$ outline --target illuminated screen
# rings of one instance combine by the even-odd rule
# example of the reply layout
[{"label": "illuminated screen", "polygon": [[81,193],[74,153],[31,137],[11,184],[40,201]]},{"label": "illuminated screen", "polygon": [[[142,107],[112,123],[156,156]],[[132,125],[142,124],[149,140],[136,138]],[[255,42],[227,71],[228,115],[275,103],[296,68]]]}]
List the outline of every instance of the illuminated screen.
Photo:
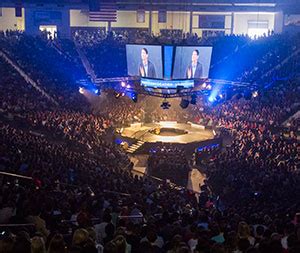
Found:
[{"label": "illuminated screen", "polygon": [[187,47],[176,47],[175,59],[174,63],[173,72],[173,79],[188,79],[207,78],[209,74],[210,63],[211,61],[212,47],[195,47],[189,46]]},{"label": "illuminated screen", "polygon": [[158,78],[162,79],[163,75],[162,68],[163,70],[162,61],[162,46],[144,45],[126,45],[127,68],[129,76],[138,76],[148,78]]},{"label": "illuminated screen", "polygon": [[157,80],[153,79],[141,78],[141,85],[145,87],[151,88],[168,89],[176,89],[177,87],[181,87],[185,89],[193,88],[194,86],[194,81],[193,79],[189,80]]}]

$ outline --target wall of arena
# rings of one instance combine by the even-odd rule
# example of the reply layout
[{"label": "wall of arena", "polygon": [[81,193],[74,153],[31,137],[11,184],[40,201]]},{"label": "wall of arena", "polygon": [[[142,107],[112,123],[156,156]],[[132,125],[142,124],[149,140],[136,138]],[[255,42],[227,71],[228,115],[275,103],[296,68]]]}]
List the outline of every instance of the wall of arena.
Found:
[{"label": "wall of arena", "polygon": [[249,22],[254,21],[259,23],[260,22],[266,22],[270,31],[274,30],[275,17],[275,13],[234,13],[234,20],[233,33],[236,34],[242,34],[247,33],[248,27]]},{"label": "wall of arena", "polygon": [[0,30],[4,31],[5,30],[24,30],[25,28],[24,13],[25,11],[23,7],[22,9],[22,17],[16,17],[15,14],[15,8],[8,8],[0,7]]},{"label": "wall of arena", "polygon": [[[238,12],[234,13],[228,12],[199,12],[177,11],[168,11],[166,14],[166,22],[162,23],[158,22],[158,11],[145,11],[144,22],[138,22],[137,11],[117,11],[117,22],[111,23],[111,28],[139,28],[146,29],[157,35],[163,29],[178,29],[185,33],[189,32],[196,33],[200,36],[208,33],[205,32],[221,32],[225,34],[247,34],[249,25],[249,22],[264,22],[267,26],[268,30],[278,33],[283,32],[283,25],[284,16],[282,12]],[[41,7],[34,5],[22,9],[22,17],[15,17],[15,8],[0,8],[0,30],[25,30],[31,34],[38,34],[40,25],[56,25],[61,36],[70,36],[70,31],[72,27],[101,27],[108,30],[108,22],[89,22],[89,13],[87,9],[71,9],[65,6],[62,7],[49,5]],[[220,15],[225,16],[225,25],[223,29],[199,29],[199,19],[200,15]],[[55,19],[50,18],[55,15]]]}]

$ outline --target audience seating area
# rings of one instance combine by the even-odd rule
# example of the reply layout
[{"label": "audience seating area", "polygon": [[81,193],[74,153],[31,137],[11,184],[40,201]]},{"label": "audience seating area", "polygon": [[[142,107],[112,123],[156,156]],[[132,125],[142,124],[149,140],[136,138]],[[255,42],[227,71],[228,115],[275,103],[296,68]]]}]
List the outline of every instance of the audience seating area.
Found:
[{"label": "audience seating area", "polygon": [[[174,104],[168,112],[161,109],[157,98],[140,96],[137,104],[126,98],[115,99],[114,94],[107,92],[101,95],[103,99],[97,108],[91,108],[88,100],[79,93],[75,81],[86,76],[73,40],[49,41],[40,37],[32,37],[20,32],[6,32],[0,34],[0,49],[59,103],[55,105],[29,84],[4,59],[0,58],[0,119],[0,186],[0,252],[11,253],[97,253],[136,253],[140,252],[197,253],[300,253],[300,192],[299,119],[292,119],[287,127],[282,124],[299,110],[300,92],[300,56],[296,53],[299,48],[299,36],[272,35],[254,40],[244,36],[218,36],[202,38],[189,34],[173,34],[167,30],[159,38],[142,31],[134,37],[126,35],[126,30],[107,34],[102,31],[91,31],[77,30],[73,38],[85,53],[99,77],[126,76],[125,47],[126,42],[214,45],[214,52],[211,73],[213,77],[256,83],[259,88],[257,98],[234,98],[213,106],[198,98],[197,105],[184,110]],[[133,176],[131,172],[133,165],[124,150],[114,142],[115,127],[146,121],[174,120],[194,122],[217,129],[230,140],[230,145],[203,151],[205,159],[198,161],[207,178],[202,186],[200,195],[162,180],[158,181],[150,177]],[[173,181],[184,179],[192,164],[183,151],[170,145],[151,153],[148,166],[160,176],[171,172]],[[20,175],[16,177],[4,175],[3,172]],[[282,60],[293,54],[283,65]]]}]

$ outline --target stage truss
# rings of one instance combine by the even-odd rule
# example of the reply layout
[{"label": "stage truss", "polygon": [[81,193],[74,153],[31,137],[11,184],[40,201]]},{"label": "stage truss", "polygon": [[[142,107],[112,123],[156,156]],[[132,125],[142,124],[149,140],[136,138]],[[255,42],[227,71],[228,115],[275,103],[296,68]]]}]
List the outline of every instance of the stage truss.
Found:
[{"label": "stage truss", "polygon": [[[249,92],[253,92],[258,89],[257,85],[244,82],[237,82],[225,80],[217,79],[194,79],[194,88],[184,88],[180,87],[174,88],[151,88],[142,86],[140,77],[116,77],[114,78],[96,78],[90,83],[100,89],[113,89],[117,92],[134,92],[137,94],[141,94],[149,96],[159,97],[164,98],[172,98],[190,96],[194,95],[198,96],[203,95],[208,95],[212,90],[216,89],[220,91],[229,90],[235,93],[241,92],[242,93]],[[82,80],[77,83],[83,86],[87,86],[89,82],[85,80]],[[165,80],[168,81],[173,81],[171,80]]]}]

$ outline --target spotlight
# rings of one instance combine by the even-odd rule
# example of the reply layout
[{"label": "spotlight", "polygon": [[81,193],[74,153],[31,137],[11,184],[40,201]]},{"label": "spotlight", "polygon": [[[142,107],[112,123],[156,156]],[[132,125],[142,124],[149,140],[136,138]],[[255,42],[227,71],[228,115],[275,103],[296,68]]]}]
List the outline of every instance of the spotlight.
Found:
[{"label": "spotlight", "polygon": [[212,88],[212,86],[213,85],[210,84],[206,85],[206,89],[209,90],[213,89]]},{"label": "spotlight", "polygon": [[202,84],[202,88],[204,88],[205,89],[207,85],[205,82]]},{"label": "spotlight", "polygon": [[101,94],[101,90],[99,89],[95,89],[94,92],[96,95],[100,96]]},{"label": "spotlight", "polygon": [[187,108],[189,104],[189,100],[185,99],[182,99],[180,105],[182,109],[186,109]]},{"label": "spotlight", "polygon": [[125,87],[128,89],[132,88],[131,87],[129,84]]},{"label": "spotlight", "polygon": [[126,84],[123,80],[121,83],[121,87],[124,87],[122,88],[126,87]]},{"label": "spotlight", "polygon": [[121,93],[115,92],[115,97],[117,100],[120,96],[121,97],[122,94]]},{"label": "spotlight", "polygon": [[171,106],[169,102],[165,100],[164,100],[161,105],[162,109],[164,109],[165,110],[170,108]]},{"label": "spotlight", "polygon": [[217,100],[216,97],[215,97],[211,95],[208,97],[208,101],[211,103],[215,102]]},{"label": "spotlight", "polygon": [[252,94],[252,97],[255,98],[258,96],[258,91],[254,91]]},{"label": "spotlight", "polygon": [[197,102],[197,95],[196,94],[192,94],[191,97],[191,101],[189,102],[193,105],[195,105]]},{"label": "spotlight", "polygon": [[79,89],[79,93],[82,94],[84,94],[84,88],[80,87]]},{"label": "spotlight", "polygon": [[132,92],[131,94],[131,98],[134,103],[137,103],[138,97],[137,93],[136,92]]},{"label": "spotlight", "polygon": [[222,95],[220,94],[214,98],[214,101],[218,103],[219,102],[221,101],[222,97]]}]

